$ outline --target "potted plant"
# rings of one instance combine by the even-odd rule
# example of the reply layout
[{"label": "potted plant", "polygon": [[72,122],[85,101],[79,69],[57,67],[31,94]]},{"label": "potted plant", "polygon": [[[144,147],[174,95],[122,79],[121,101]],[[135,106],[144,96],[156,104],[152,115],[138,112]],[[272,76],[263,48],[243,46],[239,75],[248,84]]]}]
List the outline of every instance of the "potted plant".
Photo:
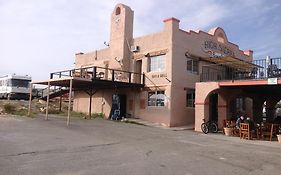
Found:
[{"label": "potted plant", "polygon": [[233,127],[231,127],[229,123],[226,123],[226,126],[224,128],[224,132],[226,136],[232,136],[233,134]]}]

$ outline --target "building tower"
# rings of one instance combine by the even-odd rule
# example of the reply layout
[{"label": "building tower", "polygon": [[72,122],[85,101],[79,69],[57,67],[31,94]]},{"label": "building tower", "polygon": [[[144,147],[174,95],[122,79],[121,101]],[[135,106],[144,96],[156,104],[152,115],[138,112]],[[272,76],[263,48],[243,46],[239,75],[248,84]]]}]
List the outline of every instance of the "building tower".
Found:
[{"label": "building tower", "polygon": [[131,9],[131,8],[125,5],[121,4],[117,4],[113,11],[111,15],[111,22],[110,39],[109,46],[111,54],[111,60],[110,67],[129,71],[130,60],[131,56],[131,47],[133,39],[133,21],[134,13]]}]

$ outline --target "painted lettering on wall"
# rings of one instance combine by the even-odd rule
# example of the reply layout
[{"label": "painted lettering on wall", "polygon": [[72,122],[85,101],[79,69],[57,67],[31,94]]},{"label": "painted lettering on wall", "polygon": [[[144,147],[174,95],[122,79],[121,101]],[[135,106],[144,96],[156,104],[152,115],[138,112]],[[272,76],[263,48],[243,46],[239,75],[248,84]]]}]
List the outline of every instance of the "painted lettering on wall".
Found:
[{"label": "painted lettering on wall", "polygon": [[[234,56],[234,52],[232,50],[220,43],[218,43],[211,41],[205,41],[204,44],[204,49],[208,51],[209,50],[210,50],[215,53],[217,52],[215,51],[219,51],[220,52],[223,57],[223,55],[230,56]],[[216,56],[215,54],[214,56]]]},{"label": "painted lettering on wall", "polygon": [[150,77],[155,78],[163,78],[161,77],[166,78],[167,76],[167,74],[154,74]]}]

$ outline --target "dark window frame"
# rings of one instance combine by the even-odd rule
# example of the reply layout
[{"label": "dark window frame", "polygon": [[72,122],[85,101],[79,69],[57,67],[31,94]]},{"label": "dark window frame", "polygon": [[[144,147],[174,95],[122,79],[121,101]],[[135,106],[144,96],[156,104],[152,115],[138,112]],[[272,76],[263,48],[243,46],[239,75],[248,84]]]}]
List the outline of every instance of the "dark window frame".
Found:
[{"label": "dark window frame", "polygon": [[186,89],[186,107],[196,108],[195,107],[195,89],[189,88],[191,89]]}]

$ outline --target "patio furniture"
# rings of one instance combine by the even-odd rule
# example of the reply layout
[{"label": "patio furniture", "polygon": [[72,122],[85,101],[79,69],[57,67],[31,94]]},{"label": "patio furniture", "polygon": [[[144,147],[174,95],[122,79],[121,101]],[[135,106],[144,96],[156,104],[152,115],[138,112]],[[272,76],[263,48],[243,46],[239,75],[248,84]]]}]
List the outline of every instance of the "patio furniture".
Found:
[{"label": "patio furniture", "polygon": [[261,134],[262,139],[264,139],[265,140],[268,136],[269,141],[272,141],[273,136],[276,136],[278,134],[279,124],[273,124],[268,123],[264,124],[264,126],[262,127]]},{"label": "patio furniture", "polygon": [[242,139],[243,137],[243,139],[247,138],[248,140],[252,139],[252,135],[250,129],[250,127],[248,123],[240,123],[240,139]]}]

